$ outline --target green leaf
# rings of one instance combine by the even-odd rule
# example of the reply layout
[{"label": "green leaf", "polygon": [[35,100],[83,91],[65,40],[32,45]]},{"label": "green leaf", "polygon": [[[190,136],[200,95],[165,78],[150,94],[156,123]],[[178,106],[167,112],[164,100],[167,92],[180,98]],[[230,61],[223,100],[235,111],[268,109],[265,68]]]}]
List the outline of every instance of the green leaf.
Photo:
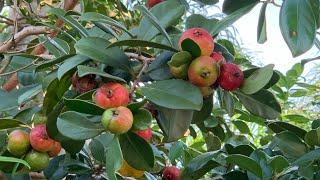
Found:
[{"label": "green leaf", "polygon": [[220,139],[212,133],[210,132],[209,131],[205,137],[206,144],[207,148],[207,151],[216,151],[221,149],[221,144],[222,144]]},{"label": "green leaf", "polygon": [[263,89],[258,92],[254,94],[251,95],[247,95],[240,92],[239,91],[235,92],[237,96],[246,109],[252,113],[252,114],[257,115],[264,118],[271,119],[275,119],[279,117],[281,112],[281,108],[279,104],[272,93],[266,90],[263,90]]},{"label": "green leaf", "polygon": [[230,154],[241,154],[246,156],[250,156],[250,155],[254,150],[254,149],[251,145],[241,144],[243,145],[234,146],[231,144],[225,144],[225,148],[229,155]]},{"label": "green leaf", "polygon": [[[185,8],[180,2],[176,1],[166,1],[159,4],[150,10],[154,17],[156,17],[158,21],[157,21],[159,25],[165,29],[172,25],[176,24],[180,19],[183,15],[185,11]],[[148,41],[153,39],[159,32],[157,28],[150,21],[148,17],[143,17],[137,30],[138,34],[138,38],[136,39],[141,39],[146,40]]]},{"label": "green leaf", "polygon": [[42,91],[42,86],[40,85],[38,85],[34,87],[25,92],[21,95],[19,96],[18,100],[18,104],[21,104],[33,98]]},{"label": "green leaf", "polygon": [[307,123],[311,121],[310,119],[302,115],[294,114],[288,114],[290,115],[285,115],[281,117],[284,119],[298,123]]},{"label": "green leaf", "polygon": [[311,146],[319,146],[320,144],[320,128],[315,128],[317,129],[312,129],[312,130],[306,133],[304,139],[307,144]]},{"label": "green leaf", "polygon": [[209,118],[213,108],[213,97],[211,96],[208,97],[203,100],[203,105],[200,111],[194,111],[193,116],[192,122],[195,123],[201,122],[205,121],[208,117]]},{"label": "green leaf", "polygon": [[206,29],[209,33],[214,27],[214,26],[219,20],[215,18],[209,19],[199,14],[193,14],[187,18],[186,23],[186,29],[194,28],[198,27]]},{"label": "green leaf", "polygon": [[319,148],[314,150],[307,152],[309,153],[306,153],[300,157],[291,164],[293,166],[297,165],[300,166],[310,162],[313,161],[320,159],[320,150]]},{"label": "green leaf", "polygon": [[122,25],[122,24],[111,18],[102,14],[101,14],[94,12],[86,12],[81,15],[78,20],[81,21],[85,21],[100,22],[106,24],[110,25],[108,26],[113,26],[117,27],[127,33],[131,36],[133,36],[126,28],[126,27]]},{"label": "green leaf", "polygon": [[250,134],[250,130],[248,126],[245,122],[241,121],[237,120],[239,121],[232,121],[232,122],[242,134]]},{"label": "green leaf", "polygon": [[151,62],[147,70],[148,75],[154,80],[163,80],[172,78],[172,74],[171,73],[168,65],[167,62],[170,61],[170,60],[174,53],[172,52],[166,51],[157,56],[155,60]]},{"label": "green leaf", "polygon": [[201,54],[201,50],[199,46],[192,40],[188,38],[186,38],[186,39],[182,41],[181,45],[181,49],[184,51],[190,52],[189,53],[193,56],[191,57],[196,58],[200,56]]},{"label": "green leaf", "polygon": [[80,55],[75,55],[73,56],[68,58],[63,61],[65,61],[59,68],[57,74],[58,79],[60,79],[68,72],[74,68],[78,65],[83,63],[91,59],[88,58],[88,57]]},{"label": "green leaf", "polygon": [[257,92],[267,85],[271,79],[273,75],[273,71],[274,65],[272,64],[270,64],[253,72],[248,78],[245,78],[245,79],[240,89],[240,90],[246,94],[253,94]]},{"label": "green leaf", "polygon": [[65,136],[74,140],[86,140],[96,136],[103,132],[104,130],[102,126],[93,123],[83,115],[79,113],[71,111],[70,111],[63,113],[58,117],[57,122],[57,127],[60,133]]},{"label": "green leaf", "polygon": [[278,133],[285,131],[289,131],[295,134],[301,138],[303,139],[305,136],[307,132],[307,131],[303,129],[293,125],[286,122],[278,121],[274,122],[272,122],[268,124],[268,126],[273,132]]},{"label": "green leaf", "polygon": [[234,103],[233,98],[230,92],[222,90],[223,89],[219,89],[221,101],[220,100],[221,104],[221,107],[225,109],[230,117],[233,116],[234,112]]},{"label": "green leaf", "polygon": [[257,33],[257,42],[261,44],[265,43],[267,41],[267,37],[266,22],[266,8],[268,4],[268,2],[264,2],[261,8],[259,17]]},{"label": "green leaf", "polygon": [[239,167],[251,172],[252,173],[262,179],[263,177],[262,170],[258,163],[251,158],[243,155],[237,154],[232,154],[234,155],[229,155],[226,159],[227,162],[230,163],[238,165]]},{"label": "green leaf", "polygon": [[30,169],[31,169],[30,165],[25,161],[24,160],[12,157],[10,157],[0,156],[0,162],[13,162],[22,164]]},{"label": "green leaf", "polygon": [[152,123],[152,116],[150,112],[147,110],[142,108],[137,110],[133,113],[133,115],[134,119],[132,128],[136,130],[144,130],[150,127]]},{"label": "green leaf", "polygon": [[109,45],[107,48],[115,47],[120,46],[138,47],[149,47],[161,49],[171,51],[173,52],[177,52],[178,50],[172,47],[168,46],[164,44],[160,44],[155,42],[141,40],[135,39],[131,39],[133,40],[127,40],[117,41]]},{"label": "green leaf", "polygon": [[35,71],[37,72],[45,70],[45,69],[57,64],[58,64],[66,60],[67,59],[71,58],[71,57],[75,55],[71,54],[69,55],[61,56],[61,57],[53,59],[53,60],[46,61],[43,63],[42,63],[36,67]]},{"label": "green leaf", "polygon": [[144,170],[148,171],[154,167],[155,160],[152,148],[151,147],[145,140],[134,133],[133,132],[129,132],[120,136],[120,143],[123,155],[128,164],[136,169],[140,170]]},{"label": "green leaf", "polygon": [[129,59],[128,58],[124,53],[122,50],[117,47],[115,47],[107,49],[107,48],[110,43],[106,39],[94,37],[86,37],[88,38],[83,38],[78,41],[75,45],[75,48],[77,52],[78,53],[86,56],[97,61],[104,63],[111,66],[120,68],[127,71],[130,71]]},{"label": "green leaf", "polygon": [[291,51],[293,58],[300,55],[307,51],[313,46],[316,35],[316,27],[317,27],[311,4],[311,0],[288,0],[283,2],[280,12],[280,27],[282,35]]},{"label": "green leaf", "polygon": [[75,20],[70,16],[66,16],[65,17],[66,13],[63,9],[57,8],[51,8],[49,12],[53,13],[54,14],[64,21],[65,22],[67,23],[80,33],[83,37],[87,37],[88,36],[88,32],[87,31],[79,22]]},{"label": "green leaf", "polygon": [[181,80],[173,79],[171,80],[166,80],[155,82],[151,84],[148,84],[141,88],[141,93],[149,100],[155,104],[161,106],[174,109],[178,109],[201,110],[203,101],[200,89],[188,82]]},{"label": "green leaf", "polygon": [[5,119],[0,119],[0,130],[4,130],[13,128],[27,126],[26,124],[21,121],[14,119],[9,119],[3,118]]},{"label": "green leaf", "polygon": [[210,32],[212,35],[216,35],[221,31],[227,28],[228,27],[240,18],[245,14],[249,12],[257,3],[253,3],[251,4],[243,7],[233,12],[226,17],[220,20],[214,27]]},{"label": "green leaf", "polygon": [[195,111],[189,110],[184,110],[170,109],[158,106],[157,108],[158,112],[158,116],[157,120],[160,127],[163,132],[165,137],[165,141],[170,142],[175,141],[179,139],[184,136],[185,133],[188,129],[191,123],[191,121],[193,117],[193,112]]},{"label": "green leaf", "polygon": [[174,143],[173,143],[169,150],[168,157],[170,160],[172,164],[176,164],[176,160],[182,156],[184,152],[184,144],[182,142],[178,141]]},{"label": "green leaf", "polygon": [[67,108],[73,111],[75,111],[81,113],[91,114],[96,115],[102,115],[105,110],[105,109],[102,108],[91,102],[83,100],[77,99],[70,99],[64,98],[64,101]]},{"label": "green leaf", "polygon": [[272,168],[274,173],[277,174],[281,173],[284,170],[289,166],[289,163],[287,159],[282,156],[278,155],[277,156],[273,156],[269,161],[268,159],[268,165],[269,163]]},{"label": "green leaf", "polygon": [[[233,55],[234,57],[236,53],[236,52],[235,48],[232,42],[226,39],[221,39],[217,40],[217,44],[216,42],[215,45],[215,51],[222,52],[222,54],[226,59],[227,61],[228,59],[229,58],[225,56],[231,56],[233,57],[232,62],[234,59]],[[225,55],[229,53],[231,55]],[[218,43],[218,47],[216,47],[216,46]],[[222,47],[219,47],[220,46]]]},{"label": "green leaf", "polygon": [[120,169],[122,163],[123,157],[119,142],[119,138],[115,136],[111,142],[108,146],[106,150],[106,161],[105,159],[106,165],[106,173],[110,180],[117,180],[115,173],[116,171]]},{"label": "green leaf", "polygon": [[77,72],[79,77],[83,77],[87,75],[93,74],[101,76],[109,80],[113,80],[126,83],[127,82],[123,79],[116,76],[111,75],[99,69],[87,66],[82,65],[78,65],[77,67],[78,71]]},{"label": "green leaf", "polygon": [[260,1],[258,0],[244,0],[236,2],[232,0],[224,0],[223,2],[222,9],[223,13],[228,14],[230,14],[244,7],[254,4],[254,5],[258,3]]},{"label": "green leaf", "polygon": [[[145,17],[158,29],[167,40],[171,46],[172,47],[173,47],[173,43],[172,43],[170,38],[164,27],[162,27],[162,26],[157,18],[157,17],[154,16],[146,7],[142,5],[139,5],[134,8],[137,9],[144,14],[144,18]],[[168,15],[167,13],[166,16]]]},{"label": "green leaf", "polygon": [[198,179],[200,178],[212,169],[218,166],[220,166],[220,164],[214,160],[215,155],[216,156],[214,152],[207,152],[205,153],[204,153],[191,160],[182,172],[181,179]]},{"label": "green leaf", "polygon": [[280,133],[275,135],[274,138],[274,142],[283,153],[286,157],[296,159],[304,155],[307,151],[308,150],[306,146],[301,140],[300,138],[293,133],[288,131],[284,131]]}]

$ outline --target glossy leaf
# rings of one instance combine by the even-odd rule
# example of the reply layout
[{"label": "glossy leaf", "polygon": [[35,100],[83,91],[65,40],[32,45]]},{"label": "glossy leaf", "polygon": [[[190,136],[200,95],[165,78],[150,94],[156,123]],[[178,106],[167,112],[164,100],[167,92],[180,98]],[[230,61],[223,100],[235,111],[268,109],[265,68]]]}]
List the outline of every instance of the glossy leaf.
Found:
[{"label": "glossy leaf", "polygon": [[289,1],[284,1],[281,7],[280,14],[280,27],[282,35],[287,44],[290,49],[293,56],[295,57],[300,55],[309,50],[313,46],[316,34],[316,23],[311,4],[311,0],[287,0]]},{"label": "glossy leaf", "polygon": [[[170,38],[168,34],[164,28],[160,23],[157,18],[157,17],[154,16],[146,7],[142,5],[139,5],[134,8],[138,9],[144,16],[145,17],[158,29],[167,40],[171,46],[172,47],[173,47],[173,43],[172,43]],[[167,13],[166,16],[168,15]]]},{"label": "glossy leaf", "polygon": [[[150,10],[151,14],[156,17],[158,21],[158,24],[165,29],[172,25],[174,25],[181,17],[184,13],[185,12],[185,8],[180,2],[176,1],[166,1],[159,4]],[[141,21],[137,30],[138,34],[138,39],[142,39],[148,41],[154,38],[159,32],[158,30],[147,17],[143,17]],[[171,8],[174,7],[176,8]]]},{"label": "glossy leaf", "polygon": [[252,4],[256,4],[260,1],[256,0],[245,0],[237,2],[236,2],[232,0],[224,0],[223,3],[222,7],[222,11],[227,14],[230,14],[241,8],[248,6]]},{"label": "glossy leaf", "polygon": [[251,4],[243,7],[233,12],[226,17],[220,20],[214,27],[211,31],[210,33],[213,35],[216,35],[221,31],[227,28],[228,27],[240,18],[245,14],[249,12],[256,4],[257,3],[253,3]]},{"label": "glossy leaf", "polygon": [[21,121],[14,119],[0,119],[0,130],[4,130],[14,128],[20,127],[27,126],[26,124]]},{"label": "glossy leaf", "polygon": [[68,137],[74,140],[84,140],[89,139],[98,135],[102,132],[104,131],[102,125],[98,125],[91,122],[83,115],[79,113],[71,111],[70,111],[63,113],[58,117],[57,122],[57,127],[60,133],[67,137]]},{"label": "glossy leaf", "polygon": [[271,79],[273,75],[273,69],[274,65],[272,64],[264,67],[255,71],[247,78],[245,78],[245,79],[240,89],[240,90],[246,94],[253,94],[257,92],[268,84]]},{"label": "glossy leaf", "polygon": [[255,115],[257,115],[264,118],[270,119],[274,119],[278,118],[281,112],[281,108],[279,104],[275,98],[273,94],[266,90],[260,90],[260,91],[256,93],[251,95],[247,95],[240,92],[236,92],[236,95],[246,108],[249,111]]},{"label": "glossy leaf", "polygon": [[147,84],[147,85],[141,88],[141,93],[149,100],[155,104],[161,106],[174,109],[179,109],[200,110],[203,102],[199,88],[198,88],[190,83],[182,80],[173,79],[171,80],[166,80],[155,82],[151,84]]},{"label": "glossy leaf", "polygon": [[87,38],[83,38],[78,41],[75,45],[75,50],[76,48],[77,53],[87,56],[96,61],[98,61],[106,64],[111,66],[120,68],[126,71],[130,71],[129,62],[129,60],[122,50],[117,47],[115,47],[107,49],[107,48],[110,43],[110,42],[105,39],[101,38],[93,37],[89,37]]},{"label": "glossy leaf", "polygon": [[266,10],[268,3],[269,2],[264,2],[261,8],[259,17],[257,33],[257,42],[261,44],[265,43],[267,41],[267,37],[266,22]]},{"label": "glossy leaf", "polygon": [[106,150],[106,161],[105,159],[106,165],[106,171],[108,176],[110,180],[117,180],[115,173],[118,169],[119,170],[122,164],[123,157],[119,142],[119,138],[115,136],[108,146]]},{"label": "glossy leaf", "polygon": [[184,179],[198,179],[212,169],[218,166],[220,166],[220,164],[214,160],[215,154],[214,152],[207,152],[198,156],[190,161],[182,172],[181,178]]},{"label": "glossy leaf", "polygon": [[13,162],[22,164],[30,169],[31,168],[29,164],[25,161],[24,160],[12,157],[10,157],[0,156],[0,162]]},{"label": "glossy leaf", "polygon": [[85,56],[79,55],[75,55],[73,56],[68,58],[63,61],[65,61],[59,68],[57,73],[58,79],[60,79],[68,72],[74,68],[78,65],[83,63],[89,60],[89,58]]},{"label": "glossy leaf", "polygon": [[141,108],[141,109],[136,110],[133,114],[134,119],[133,126],[132,128],[136,130],[144,130],[150,127],[152,123],[152,116],[150,112],[148,110],[144,109]]},{"label": "glossy leaf", "polygon": [[125,161],[126,159],[127,163],[136,169],[141,170],[149,170],[153,168],[154,166],[155,158],[154,160],[154,155],[152,149],[148,143],[145,140],[134,133],[130,132],[129,131],[128,133],[121,135],[119,140],[120,142],[121,147],[124,159]]},{"label": "glossy leaf", "polygon": [[300,157],[295,161],[291,164],[294,165],[304,165],[306,163],[316,160],[320,159],[320,149],[316,149],[311,151],[307,153],[306,153]]},{"label": "glossy leaf", "polygon": [[162,107],[157,107],[158,112],[158,116],[157,117],[158,123],[165,136],[165,141],[169,142],[178,140],[179,139],[184,136],[185,132],[188,130],[189,126],[190,126],[194,111],[190,110],[184,110],[170,109]]},{"label": "glossy leaf", "polygon": [[286,122],[278,121],[274,122],[270,122],[268,125],[268,126],[273,132],[278,133],[285,131],[289,131],[295,134],[301,138],[303,139],[305,136],[307,132],[307,131],[301,128]]},{"label": "glossy leaf", "polygon": [[68,107],[69,110],[74,111],[81,113],[91,114],[96,115],[102,115],[105,110],[105,109],[102,108],[91,102],[83,100],[77,99],[70,99],[64,98],[64,100],[66,107]]},{"label": "glossy leaf", "polygon": [[307,149],[306,145],[302,142],[300,138],[293,133],[292,132],[284,131],[274,136],[274,141],[279,148],[284,154],[286,156],[289,158],[297,159],[307,152],[308,149]]},{"label": "glossy leaf", "polygon": [[101,76],[104,78],[108,79],[109,80],[113,80],[121,82],[126,82],[125,80],[116,76],[114,76],[103,71],[96,68],[91,67],[82,65],[78,65],[80,66],[77,66],[78,71],[77,72],[79,77],[83,77],[87,75],[93,74]]},{"label": "glossy leaf", "polygon": [[198,27],[206,29],[210,33],[216,23],[218,22],[218,19],[212,18],[213,19],[209,19],[199,14],[193,14],[189,16],[186,21],[186,29],[188,29]]},{"label": "glossy leaf", "polygon": [[249,157],[243,155],[235,154],[233,155],[229,155],[226,159],[227,162],[230,163],[238,165],[239,167],[249,171],[255,175],[262,179],[262,170],[258,163],[254,161],[254,160]]}]

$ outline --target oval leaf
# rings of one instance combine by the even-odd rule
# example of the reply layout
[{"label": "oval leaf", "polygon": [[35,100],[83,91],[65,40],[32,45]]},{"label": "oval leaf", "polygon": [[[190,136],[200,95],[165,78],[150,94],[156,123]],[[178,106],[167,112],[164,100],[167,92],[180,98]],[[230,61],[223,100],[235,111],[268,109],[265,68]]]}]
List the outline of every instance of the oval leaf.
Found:
[{"label": "oval leaf", "polygon": [[153,168],[155,160],[152,148],[151,147],[145,140],[134,133],[133,132],[129,132],[120,136],[120,143],[124,158],[127,162],[130,165],[136,169],[141,170],[149,170]]},{"label": "oval leaf", "polygon": [[71,111],[69,111],[62,114],[58,117],[57,123],[57,127],[59,131],[61,134],[74,140],[84,140],[89,139],[98,135],[102,132],[104,131],[103,127],[93,123],[83,115],[79,113]]},{"label": "oval leaf", "polygon": [[316,23],[311,4],[311,0],[287,0],[283,2],[280,12],[280,27],[282,35],[291,51],[291,52],[294,57],[298,56],[302,54],[308,50],[313,46],[316,34]]},{"label": "oval leaf", "polygon": [[155,82],[151,84],[146,85],[146,86],[141,88],[141,92],[147,99],[156,104],[160,106],[175,109],[183,109],[196,110],[200,110],[202,106],[203,100],[200,90],[195,86],[188,82],[181,80],[173,79],[171,80],[166,80]]},{"label": "oval leaf", "polygon": [[273,73],[273,69],[274,65],[268,65],[264,67],[253,72],[249,77],[245,79],[240,89],[240,90],[246,94],[253,94],[257,92],[261,89],[267,85],[272,77]]},{"label": "oval leaf", "polygon": [[254,114],[264,118],[271,119],[275,119],[279,117],[281,112],[281,108],[279,104],[272,93],[266,90],[262,90],[252,95],[247,95],[238,91],[239,92],[235,92],[237,96],[247,110]]},{"label": "oval leaf", "polygon": [[239,166],[239,167],[249,171],[257,176],[262,179],[263,179],[262,172],[262,170],[258,163],[249,157],[243,155],[237,154],[233,154],[235,155],[231,155],[226,158],[226,161],[229,163],[235,164]]},{"label": "oval leaf", "polygon": [[70,99],[64,98],[65,105],[71,110],[74,111],[82,113],[97,115],[102,115],[105,110],[105,109],[102,108],[91,102],[83,100],[77,99]]}]

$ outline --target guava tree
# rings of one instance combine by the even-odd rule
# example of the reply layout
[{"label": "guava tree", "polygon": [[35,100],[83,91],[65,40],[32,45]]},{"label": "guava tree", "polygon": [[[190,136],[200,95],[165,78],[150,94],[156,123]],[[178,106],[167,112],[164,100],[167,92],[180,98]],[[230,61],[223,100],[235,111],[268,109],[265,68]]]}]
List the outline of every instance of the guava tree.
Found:
[{"label": "guava tree", "polygon": [[272,0],[263,1],[253,0],[238,1],[224,0],[222,7],[223,16],[219,20],[195,13],[215,7],[219,0],[163,0],[134,1],[72,0],[56,1],[9,0],[0,2],[0,44],[1,64],[0,75],[2,84],[0,106],[1,113],[0,126],[0,179],[64,179],[163,179],[167,180],[188,179],[320,179],[320,160],[320,120],[310,118],[319,117],[317,113],[309,116],[289,110],[296,105],[293,98],[311,95],[315,100],[319,95],[319,86],[305,82],[301,77],[305,64],[320,57],[311,57],[296,64],[285,74],[276,71],[272,64],[261,67],[255,66],[240,49],[223,35],[232,24],[259,4],[263,4],[258,20],[257,43],[264,43],[267,39],[266,27],[268,19],[265,15],[267,6],[279,6],[280,10],[280,26],[283,37],[294,57],[302,55],[314,46],[319,47],[318,33],[320,8],[319,0],[288,0],[276,2]]}]

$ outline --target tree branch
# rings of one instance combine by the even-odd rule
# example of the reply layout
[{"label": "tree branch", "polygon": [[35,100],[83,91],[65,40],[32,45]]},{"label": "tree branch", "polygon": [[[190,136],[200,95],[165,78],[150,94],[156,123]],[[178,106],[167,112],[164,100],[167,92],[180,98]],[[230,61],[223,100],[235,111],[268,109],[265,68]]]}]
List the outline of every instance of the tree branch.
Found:
[{"label": "tree branch", "polygon": [[125,54],[130,58],[132,58],[136,59],[140,61],[142,61],[143,65],[141,69],[133,82],[133,83],[130,93],[132,95],[136,88],[141,78],[141,77],[145,71],[146,71],[148,67],[150,62],[151,62],[156,59],[152,57],[150,58],[144,56],[139,54],[126,52]]},{"label": "tree branch", "polygon": [[48,29],[47,27],[43,26],[30,26],[23,28],[23,29],[12,37],[11,40],[10,40],[5,43],[1,45],[0,46],[0,53],[1,53],[5,52],[9,50],[13,47],[15,46],[15,44],[19,42],[25,38],[31,35],[34,35],[43,34],[47,33]]},{"label": "tree branch", "polygon": [[149,58],[139,54],[127,52],[125,53],[129,58],[133,58],[143,62],[148,61],[149,61],[149,62],[154,60],[156,58],[151,57],[153,58]]}]

